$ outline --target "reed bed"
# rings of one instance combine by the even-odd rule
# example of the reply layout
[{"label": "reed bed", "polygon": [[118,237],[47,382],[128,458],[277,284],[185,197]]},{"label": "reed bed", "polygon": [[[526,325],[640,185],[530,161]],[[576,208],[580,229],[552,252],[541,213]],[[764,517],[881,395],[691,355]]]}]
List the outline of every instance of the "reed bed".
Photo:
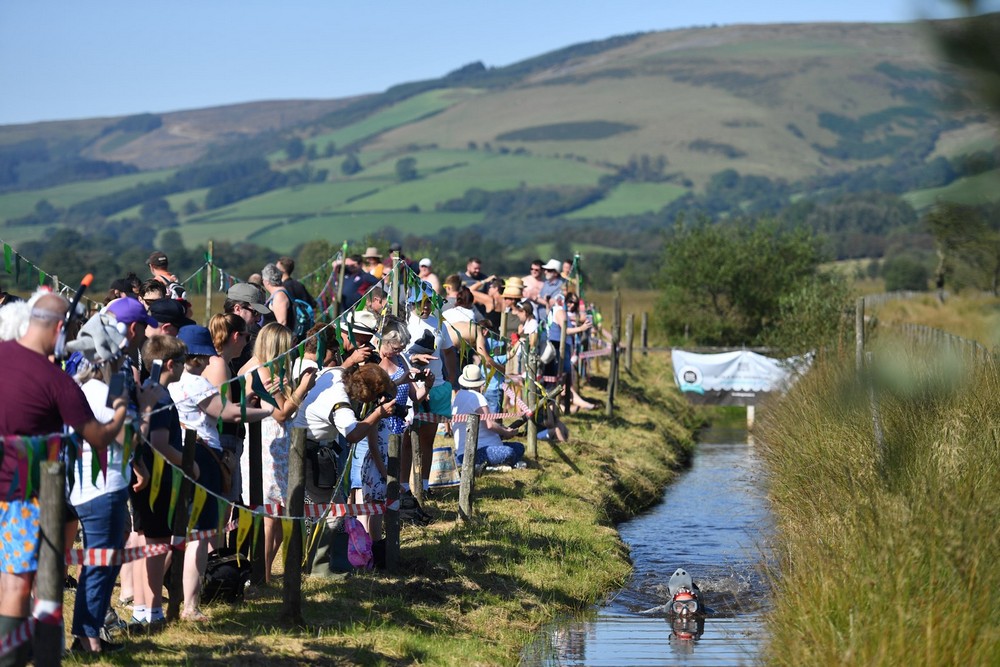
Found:
[{"label": "reed bed", "polygon": [[853,359],[827,359],[767,411],[760,423],[761,450],[770,474],[769,489],[778,526],[773,610],[767,623],[771,639],[764,659],[776,665],[1000,665],[1000,528],[1000,434],[1000,367],[994,359],[971,366],[928,349],[916,349],[899,340],[884,340],[875,351],[877,365],[863,382],[853,368]]}]

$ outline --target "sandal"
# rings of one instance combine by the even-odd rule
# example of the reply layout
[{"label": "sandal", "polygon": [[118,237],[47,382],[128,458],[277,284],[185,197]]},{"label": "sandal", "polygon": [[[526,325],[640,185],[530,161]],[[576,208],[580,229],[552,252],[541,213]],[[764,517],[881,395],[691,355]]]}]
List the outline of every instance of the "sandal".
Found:
[{"label": "sandal", "polygon": [[181,613],[180,618],[185,621],[200,623],[207,622],[211,619],[199,610],[197,609],[190,612],[185,611]]}]

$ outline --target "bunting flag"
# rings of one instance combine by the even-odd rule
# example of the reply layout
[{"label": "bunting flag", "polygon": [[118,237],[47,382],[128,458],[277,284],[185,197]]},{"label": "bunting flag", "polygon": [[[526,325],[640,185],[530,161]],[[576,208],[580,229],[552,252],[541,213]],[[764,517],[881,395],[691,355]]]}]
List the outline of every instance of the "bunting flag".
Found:
[{"label": "bunting flag", "polygon": [[244,543],[253,524],[253,519],[251,513],[247,510],[243,508],[237,508],[236,511],[238,515],[237,528],[237,551],[241,551]]},{"label": "bunting flag", "polygon": [[282,558],[283,562],[287,562],[287,557],[288,549],[293,528],[293,519],[283,517],[280,519],[282,527]]},{"label": "bunting flag", "polygon": [[241,413],[241,422],[245,424],[247,420],[247,409],[246,386],[246,377],[241,375],[238,379],[240,392],[239,396]]},{"label": "bunting flag", "polygon": [[171,490],[168,514],[168,525],[173,526],[174,513],[180,493],[181,486],[184,476],[182,471],[176,467],[171,467]]},{"label": "bunting flag", "polygon": [[207,493],[205,488],[196,484],[194,488],[194,493],[187,527],[187,531],[191,532],[197,524],[198,519],[203,510],[207,497]]},{"label": "bunting flag", "polygon": [[124,476],[127,467],[131,461],[133,452],[134,429],[131,421],[126,421],[124,426],[123,445],[123,459],[121,465],[121,474]]},{"label": "bunting flag", "polygon": [[4,242],[3,248],[4,252],[4,264],[6,273],[10,274],[13,273],[12,268],[12,262],[13,250],[11,246]]},{"label": "bunting flag", "polygon": [[218,524],[218,533],[222,534],[226,528],[224,528],[229,513],[230,505],[223,497],[216,496]]},{"label": "bunting flag", "polygon": [[[165,461],[161,454],[153,457],[153,467],[150,485],[149,504],[151,511],[158,496],[161,488],[163,470]],[[155,450],[154,453],[158,454]]]},{"label": "bunting flag", "polygon": [[261,533],[262,515],[256,512],[252,516],[252,523],[251,554],[257,554],[257,549],[258,537]]}]

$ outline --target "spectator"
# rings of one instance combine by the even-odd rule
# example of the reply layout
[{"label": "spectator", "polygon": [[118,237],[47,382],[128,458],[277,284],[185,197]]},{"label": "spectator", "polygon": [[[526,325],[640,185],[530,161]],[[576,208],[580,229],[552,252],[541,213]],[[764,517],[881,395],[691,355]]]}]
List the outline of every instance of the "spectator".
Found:
[{"label": "spectator", "polygon": [[165,298],[152,301],[148,307],[148,312],[158,323],[157,327],[147,325],[146,338],[156,335],[165,335],[176,336],[180,328],[196,323],[186,315],[186,311],[181,301]]},{"label": "spectator", "polygon": [[294,307],[289,293],[282,285],[281,272],[275,264],[267,264],[261,271],[265,289],[270,295],[266,302],[266,306],[271,310],[277,323],[289,328],[294,327]]},{"label": "spectator", "polygon": [[376,247],[372,246],[367,248],[362,257],[364,261],[364,270],[373,276],[378,280],[382,278],[386,269],[382,261],[382,257]]},{"label": "spectator", "polygon": [[262,290],[264,289],[262,277],[260,273],[251,273],[247,280],[248,283],[254,285]]},{"label": "spectator", "polygon": [[445,301],[442,307],[442,313],[450,309],[455,307],[459,290],[463,287],[460,277],[456,274],[452,274],[447,276],[443,284]]},{"label": "spectator", "polygon": [[[307,333],[303,348],[304,354],[295,360],[292,367],[292,381],[297,382],[308,369],[314,369],[318,372],[321,369],[335,364],[337,345],[334,328],[324,323],[317,323]],[[323,344],[324,359],[318,359],[320,340]]]},{"label": "spectator", "polygon": [[[47,294],[38,298],[31,307],[26,332],[19,339],[0,342],[0,365],[4,370],[4,380],[0,385],[0,435],[34,436],[62,433],[64,424],[69,425],[98,451],[103,451],[114,440],[124,423],[128,403],[122,396],[114,399],[110,422],[103,423],[96,419],[81,388],[57,366],[49,361],[63,329],[68,302],[59,295]],[[28,615],[30,594],[37,566],[39,531],[39,507],[36,495],[28,496],[24,482],[15,485],[24,451],[13,442],[5,440],[0,472],[0,523],[7,532],[18,536],[17,540],[6,538],[0,541],[0,636],[5,637],[17,629]],[[26,664],[31,647],[24,645],[6,658],[13,664]]]},{"label": "spectator", "polygon": [[186,290],[180,283],[177,277],[169,271],[169,266],[168,257],[163,253],[159,251],[154,251],[148,258],[146,262],[154,279],[159,281],[164,284],[167,298],[182,300],[186,298]]},{"label": "spectator", "polygon": [[566,281],[560,276],[561,264],[557,259],[552,259],[543,266],[545,280],[539,290],[539,294],[536,300],[536,316],[540,322],[547,320],[549,312],[550,300],[563,292]]},{"label": "spectator", "polygon": [[244,365],[249,359],[252,353],[253,345],[257,334],[268,318],[273,319],[273,314],[264,302],[261,288],[249,282],[235,284],[228,290],[223,309],[225,313],[232,313],[243,319],[247,326],[247,336],[244,349],[230,362],[230,369],[234,372]]},{"label": "spectator", "polygon": [[488,294],[489,283],[495,279],[495,275],[485,276],[481,270],[481,260],[476,257],[470,257],[467,263],[466,272],[458,274],[462,284],[470,289],[474,299],[475,308],[480,315],[485,316],[491,301],[491,299]]},{"label": "spectator", "polygon": [[149,327],[158,328],[160,324],[149,315],[144,305],[137,299],[123,298],[110,302],[104,310],[114,315],[118,322],[124,325],[126,329],[125,333],[127,341],[126,358],[123,368],[126,378],[126,392],[130,399],[130,408],[136,408],[137,388],[146,375],[145,368],[141,363],[141,351],[147,338],[146,332]]},{"label": "spectator", "polygon": [[125,279],[121,278],[113,280],[103,302],[106,305],[116,299],[130,296],[134,296],[132,292],[131,287]]},{"label": "spectator", "polygon": [[420,260],[418,268],[420,280],[430,283],[431,286],[435,293],[440,294],[442,290],[442,286],[440,280],[437,275],[433,273],[432,262],[430,258],[425,257]]},{"label": "spectator", "polygon": [[[227,494],[231,489],[234,468],[239,467],[239,460],[222,448],[217,425],[218,421],[233,422],[242,420],[242,409],[239,402],[222,402],[219,389],[202,376],[211,358],[218,355],[209,329],[196,325],[182,327],[178,335],[188,348],[183,371],[179,380],[168,387],[183,429],[196,431],[197,437],[195,460],[201,473],[197,483],[213,495]],[[207,567],[208,538],[188,542],[185,548],[183,574],[184,603],[181,619],[198,622],[209,620],[200,609],[200,584]],[[194,526],[199,530],[208,530],[218,526],[218,507],[216,502],[206,502]],[[247,406],[245,422],[259,421],[271,415],[271,409]]]},{"label": "spectator", "polygon": [[276,266],[282,273],[282,284],[293,300],[301,300],[309,304],[312,308],[316,309],[316,302],[302,283],[291,277],[295,267],[295,262],[291,257],[283,256],[277,261]]},{"label": "spectator", "polygon": [[376,315],[376,317],[381,317],[383,311],[387,303],[387,295],[385,290],[380,286],[375,286],[370,289],[367,294],[366,309]]},{"label": "spectator", "polygon": [[406,257],[402,250],[402,246],[399,242],[394,242],[389,245],[389,251],[383,262],[384,266],[383,276],[391,270],[393,265],[393,260],[394,254],[408,267],[412,267],[412,261]]},{"label": "spectator", "polygon": [[[408,329],[412,342],[406,354],[411,365],[419,370],[426,368],[434,377],[426,402],[426,411],[438,416],[450,416],[452,387],[450,383],[457,379],[458,360],[455,347],[442,322],[438,321],[433,312],[433,302],[428,293],[430,285],[425,283],[421,292],[414,290],[410,299],[414,306],[408,320]],[[433,445],[437,432],[437,424],[429,421],[421,421],[414,424],[418,434],[421,462],[422,485],[425,492],[429,487],[428,483],[432,459]],[[404,446],[401,455],[401,471],[409,470],[412,450]]]},{"label": "spectator", "polygon": [[[366,294],[369,289],[378,283],[374,276],[362,270],[361,264],[362,260],[361,255],[351,255],[344,260],[344,283],[341,293],[341,313],[351,308]],[[339,270],[339,264],[334,262],[334,271]]]},{"label": "spectator", "polygon": [[[159,393],[159,400],[148,410],[144,410],[143,439],[135,454],[145,470],[153,471],[154,452],[175,467],[182,467],[182,432],[177,410],[167,390]],[[130,627],[138,629],[162,626],[165,620],[162,608],[162,599],[165,553],[132,562],[134,606]],[[170,493],[161,491],[151,503],[150,479],[141,479],[130,488],[130,498],[133,511],[133,530],[140,535],[134,541],[138,547],[167,543],[172,535],[172,528],[169,523]],[[162,364],[159,376],[151,379],[147,386],[159,385],[166,388],[181,378],[187,353],[186,345],[176,337],[158,335],[146,340],[142,348],[142,357],[147,373],[154,370],[153,362],[158,360]],[[194,462],[193,477],[197,480],[200,476],[200,467]]]},{"label": "spectator", "polygon": [[[516,431],[503,426],[501,422],[490,417],[487,408],[486,400],[482,393],[482,388],[486,381],[479,366],[469,364],[465,366],[458,382],[463,388],[456,393],[452,403],[453,415],[468,414],[482,414],[479,426],[477,450],[474,455],[476,465],[503,466],[515,466],[521,459],[525,450],[522,444],[515,442],[504,442],[501,438],[511,438],[516,435]],[[461,466],[465,452],[467,428],[455,428],[456,458]]]},{"label": "spectator", "polygon": [[[290,433],[287,425],[315,382],[315,370],[305,372],[293,387],[292,382],[280,382],[265,365],[285,355],[291,350],[293,341],[291,330],[276,323],[270,323],[262,329],[255,343],[253,357],[238,371],[241,376],[255,371],[269,395],[261,396],[259,387],[248,393],[248,401],[260,405],[264,401],[275,404],[274,409],[261,424],[262,463],[264,502],[268,504],[284,505],[287,494]],[[264,520],[265,552],[265,581],[269,581],[274,558],[280,548],[282,532],[280,521],[265,516]],[[249,500],[249,455],[240,458],[244,484],[243,495],[245,500]],[[248,451],[248,441],[244,449]]]},{"label": "spectator", "polygon": [[138,296],[140,301],[148,307],[151,302],[156,300],[165,298],[166,292],[166,286],[160,281],[152,278],[142,283],[140,287]]},{"label": "spectator", "polygon": [[536,259],[530,263],[530,273],[523,277],[523,296],[533,301],[537,300],[542,286],[544,282],[543,269],[543,263],[541,259]]},{"label": "spectator", "polygon": [[[567,295],[559,294],[550,299],[551,308],[549,314],[547,336],[549,342],[559,355],[544,367],[542,375],[559,377],[565,375],[567,383],[563,390],[565,392],[567,386],[571,394],[573,410],[590,410],[597,406],[584,400],[573,387],[572,376],[575,370],[572,361],[573,351],[576,345],[576,336],[591,329],[593,324],[589,319],[577,325],[574,318],[579,309],[578,297],[574,292]],[[565,350],[560,349],[563,326],[566,327]]]},{"label": "spectator", "polygon": [[479,319],[472,307],[472,295],[468,288],[463,286],[458,293],[455,307],[442,313],[453,344],[458,348],[460,364],[465,365],[473,362],[473,355],[478,353],[483,362],[502,372],[503,369],[493,362],[489,355],[484,334],[477,323]]},{"label": "spectator", "polygon": [[[236,405],[240,404],[240,386],[238,382],[232,382],[234,375],[233,364],[246,347],[249,338],[247,322],[235,313],[215,314],[210,320],[208,329],[217,355],[209,357],[209,362],[201,376],[221,392],[227,392],[228,402]],[[239,463],[243,454],[246,431],[243,423],[235,421],[223,421],[219,430],[219,442],[226,456]],[[234,465],[232,471],[232,478],[229,490],[221,495],[229,501],[239,500],[242,489],[242,474],[240,465]]]}]

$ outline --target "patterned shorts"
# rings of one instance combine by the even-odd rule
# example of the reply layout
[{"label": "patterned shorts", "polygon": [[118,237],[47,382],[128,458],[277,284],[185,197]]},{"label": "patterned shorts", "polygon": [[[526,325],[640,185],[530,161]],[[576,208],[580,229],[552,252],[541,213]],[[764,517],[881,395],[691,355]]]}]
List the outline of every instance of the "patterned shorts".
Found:
[{"label": "patterned shorts", "polygon": [[20,574],[38,571],[38,552],[40,531],[39,524],[39,506],[37,498],[23,501],[0,502],[0,571],[13,574]]}]

